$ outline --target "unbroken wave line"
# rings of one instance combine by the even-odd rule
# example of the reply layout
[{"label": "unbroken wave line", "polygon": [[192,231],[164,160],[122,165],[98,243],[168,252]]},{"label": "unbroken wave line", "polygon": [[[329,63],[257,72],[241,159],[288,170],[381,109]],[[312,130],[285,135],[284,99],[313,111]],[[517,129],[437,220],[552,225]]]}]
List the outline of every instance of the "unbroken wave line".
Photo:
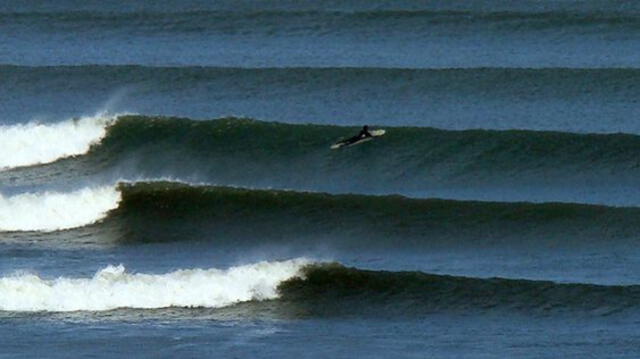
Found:
[{"label": "unbroken wave line", "polygon": [[420,272],[396,272],[364,270],[345,267],[336,263],[310,265],[303,268],[300,275],[283,282],[279,287],[281,299],[290,310],[308,316],[354,315],[377,316],[393,316],[397,315],[412,316],[451,311],[515,311],[541,315],[570,311],[584,312],[590,315],[607,315],[627,311],[637,311],[640,307],[640,286],[607,286],[578,283],[574,284],[498,278],[476,278],[429,274]]},{"label": "unbroken wave line", "polygon": [[[440,25],[444,24],[467,25],[471,23],[490,24],[506,24],[511,30],[526,27],[538,28],[576,26],[596,26],[601,25],[630,27],[634,30],[640,26],[640,17],[638,12],[561,10],[551,11],[489,11],[467,10],[388,10],[366,11],[202,11],[180,12],[139,12],[125,13],[80,11],[62,12],[0,13],[0,19],[21,24],[37,24],[46,22],[53,26],[69,26],[73,24],[79,27],[88,23],[109,29],[134,26],[143,29],[159,29],[175,31],[203,31],[207,29],[216,29],[227,32],[233,32],[240,28],[262,28],[277,29],[276,25],[286,28],[292,23],[306,27],[310,30],[320,26],[338,31],[349,28],[385,24],[393,27],[405,22],[414,29],[425,29],[425,25]],[[228,27],[233,23],[236,27]]]}]

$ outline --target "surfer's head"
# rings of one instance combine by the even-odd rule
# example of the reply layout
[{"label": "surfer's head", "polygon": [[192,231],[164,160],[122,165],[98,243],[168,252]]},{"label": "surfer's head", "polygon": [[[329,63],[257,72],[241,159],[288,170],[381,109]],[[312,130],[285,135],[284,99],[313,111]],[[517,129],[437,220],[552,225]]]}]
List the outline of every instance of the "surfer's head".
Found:
[{"label": "surfer's head", "polygon": [[364,125],[363,130],[368,131],[368,125]]}]

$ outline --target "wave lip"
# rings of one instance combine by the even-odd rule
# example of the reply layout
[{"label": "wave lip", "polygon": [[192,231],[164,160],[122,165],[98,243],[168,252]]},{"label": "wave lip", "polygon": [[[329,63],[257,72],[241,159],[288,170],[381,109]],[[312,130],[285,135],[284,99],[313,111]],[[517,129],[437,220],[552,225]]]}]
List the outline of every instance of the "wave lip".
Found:
[{"label": "wave lip", "polygon": [[213,269],[185,269],[163,274],[127,273],[122,265],[107,267],[99,271],[91,278],[70,278],[62,277],[51,280],[43,279],[31,273],[0,278],[0,310],[9,311],[47,311],[56,312],[79,311],[102,311],[120,308],[132,308],[147,309],[177,307],[194,307],[217,308],[245,301],[274,299],[278,296],[277,285],[281,282],[295,276],[303,265],[309,263],[304,258],[277,262],[263,262],[233,267],[226,270]]},{"label": "wave lip", "polygon": [[0,193],[0,231],[54,231],[80,227],[94,223],[104,218],[109,210],[116,209],[122,195],[112,186],[92,188],[85,188],[68,193],[56,192],[26,193],[4,198]]},{"label": "wave lip", "polygon": [[106,127],[116,118],[102,114],[74,119],[52,124],[29,123],[9,126],[0,126],[0,153],[4,154],[0,159],[0,170],[15,167],[34,165],[52,162],[60,158],[83,154],[87,152],[92,144],[102,139],[106,134]]}]

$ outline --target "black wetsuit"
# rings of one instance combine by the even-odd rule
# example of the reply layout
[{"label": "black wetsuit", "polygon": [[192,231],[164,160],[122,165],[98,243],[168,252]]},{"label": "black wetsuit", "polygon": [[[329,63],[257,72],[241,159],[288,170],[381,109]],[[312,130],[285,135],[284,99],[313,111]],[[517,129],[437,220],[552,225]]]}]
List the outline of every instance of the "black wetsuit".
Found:
[{"label": "black wetsuit", "polygon": [[360,138],[372,137],[371,133],[365,128],[363,128],[358,135],[359,139]]},{"label": "black wetsuit", "polygon": [[371,133],[368,131],[367,127],[364,127],[360,132],[359,134],[341,142],[350,145],[368,137],[372,137]]}]

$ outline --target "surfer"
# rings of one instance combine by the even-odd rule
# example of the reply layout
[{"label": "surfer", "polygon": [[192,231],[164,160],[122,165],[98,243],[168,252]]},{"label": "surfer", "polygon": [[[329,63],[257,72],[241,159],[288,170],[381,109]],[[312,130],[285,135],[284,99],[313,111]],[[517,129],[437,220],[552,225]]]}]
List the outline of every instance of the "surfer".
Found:
[{"label": "surfer", "polygon": [[368,131],[368,127],[366,124],[357,136],[359,139],[363,139],[367,137],[373,137],[371,133]]},{"label": "surfer", "polygon": [[368,127],[366,124],[362,129],[357,135],[350,138],[341,142],[348,145],[353,144],[367,138],[372,137],[373,137],[371,133],[369,132]]},{"label": "surfer", "polygon": [[369,126],[365,125],[358,134],[354,136],[336,143],[331,146],[332,149],[336,149],[345,146],[350,146],[359,143],[367,141],[377,136],[381,136],[386,132],[383,130],[375,130],[370,132],[368,127]]}]

